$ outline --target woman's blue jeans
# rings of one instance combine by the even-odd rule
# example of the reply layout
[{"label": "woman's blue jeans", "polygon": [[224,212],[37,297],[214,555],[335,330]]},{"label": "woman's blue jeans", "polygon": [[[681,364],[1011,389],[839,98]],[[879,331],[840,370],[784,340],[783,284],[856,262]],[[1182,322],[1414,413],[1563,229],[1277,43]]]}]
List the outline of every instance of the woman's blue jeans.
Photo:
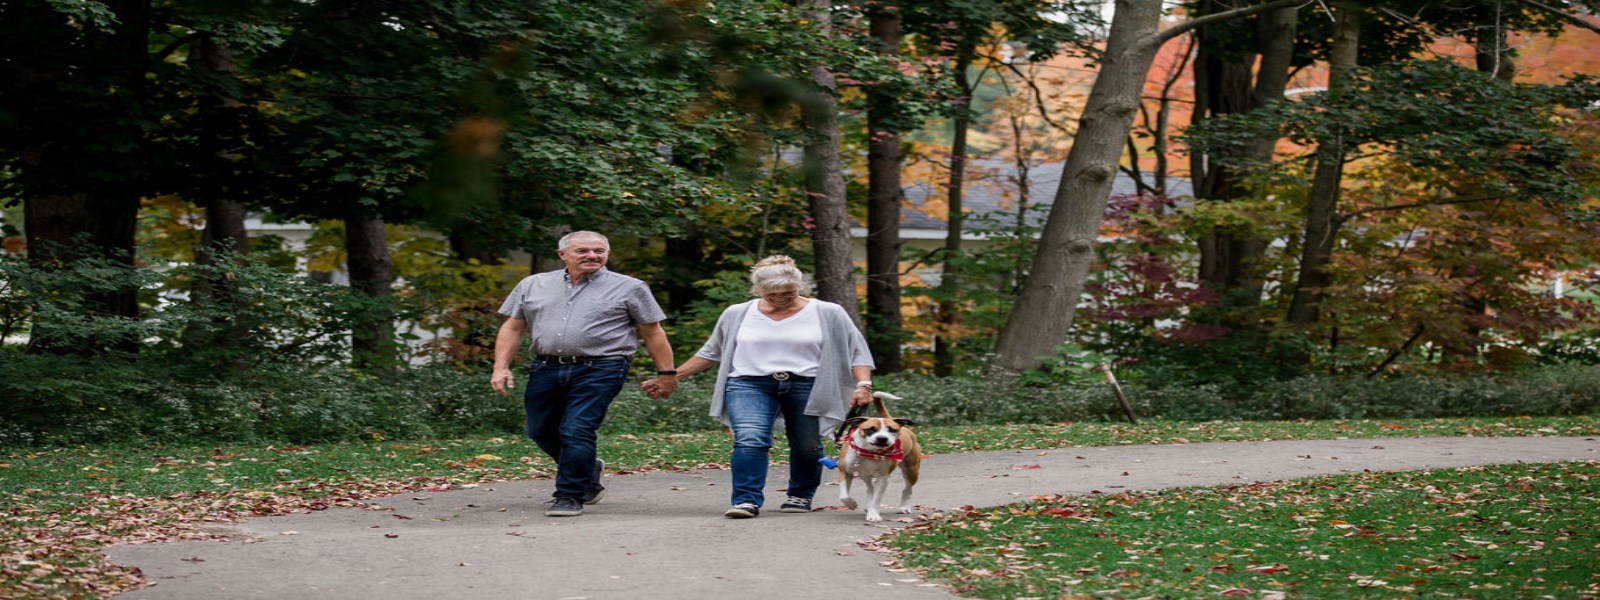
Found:
[{"label": "woman's blue jeans", "polygon": [[781,381],[768,377],[736,377],[728,379],[724,395],[727,414],[732,428],[734,445],[731,459],[732,485],[731,504],[750,503],[760,506],[764,503],[763,489],[766,483],[774,425],[777,417],[782,416],[790,449],[790,476],[786,492],[788,496],[812,498],[820,484],[822,468],[818,461],[824,455],[818,420],[804,412],[814,382],[813,378],[794,377]]},{"label": "woman's blue jeans", "polygon": [[597,433],[613,400],[621,390],[627,378],[632,357],[614,357],[595,361],[564,364],[536,359],[531,363],[524,397],[526,433],[545,453],[557,462],[555,498],[581,499],[597,481],[596,462]]}]

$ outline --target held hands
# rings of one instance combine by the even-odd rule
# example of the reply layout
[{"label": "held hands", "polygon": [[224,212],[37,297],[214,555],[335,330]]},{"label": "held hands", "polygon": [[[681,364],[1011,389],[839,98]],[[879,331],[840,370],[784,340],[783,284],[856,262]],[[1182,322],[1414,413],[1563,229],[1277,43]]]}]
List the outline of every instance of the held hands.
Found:
[{"label": "held hands", "polygon": [[641,387],[649,398],[660,400],[669,397],[678,388],[678,381],[676,376],[672,375],[662,375],[653,379],[647,380],[641,383]]}]

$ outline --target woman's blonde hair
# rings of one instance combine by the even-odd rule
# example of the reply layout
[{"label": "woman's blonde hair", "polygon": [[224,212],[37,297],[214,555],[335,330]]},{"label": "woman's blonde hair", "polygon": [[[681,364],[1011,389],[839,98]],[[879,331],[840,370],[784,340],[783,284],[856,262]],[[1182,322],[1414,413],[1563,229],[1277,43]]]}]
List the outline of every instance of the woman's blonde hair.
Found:
[{"label": "woman's blonde hair", "polygon": [[793,289],[804,293],[806,289],[806,277],[796,266],[793,259],[785,255],[774,255],[760,260],[752,266],[750,275],[751,287],[751,294],[758,297],[768,293]]}]

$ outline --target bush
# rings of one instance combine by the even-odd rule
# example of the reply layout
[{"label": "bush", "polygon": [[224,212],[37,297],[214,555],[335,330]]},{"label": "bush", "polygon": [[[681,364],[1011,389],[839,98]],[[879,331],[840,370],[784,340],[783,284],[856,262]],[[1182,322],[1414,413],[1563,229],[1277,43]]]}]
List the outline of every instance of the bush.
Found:
[{"label": "bush", "polygon": [[[422,366],[379,377],[337,366],[298,365],[219,373],[207,378],[177,378],[159,361],[134,357],[95,360],[11,353],[0,362],[0,446],[39,446],[118,442],[179,442],[242,441],[304,443],[354,439],[522,435],[523,417],[520,391],[505,398],[489,390],[486,373],[448,365]],[[1314,376],[1262,385],[1250,393],[1230,394],[1208,385],[1169,386],[1123,385],[1137,417],[1181,420],[1324,419],[1388,419],[1476,416],[1536,416],[1600,414],[1600,366],[1533,371],[1517,377],[1472,376],[1451,378],[1410,376],[1371,380],[1362,377]],[[1109,386],[1089,379],[1053,385],[1002,373],[947,378],[889,374],[876,379],[879,389],[903,397],[889,406],[894,415],[933,425],[1121,421],[1124,412]],[[704,431],[723,428],[707,415],[713,377],[701,376],[687,381],[671,399],[650,400],[634,385],[626,386],[613,405],[601,434]]]},{"label": "bush", "polygon": [[11,354],[0,365],[0,446],[27,446],[122,442],[253,441],[303,443],[368,438],[446,436],[521,431],[521,398],[504,398],[489,390],[486,375],[444,366],[419,367],[380,377],[334,365],[270,365],[247,370],[220,371],[204,378],[157,359],[133,356],[85,358]]}]

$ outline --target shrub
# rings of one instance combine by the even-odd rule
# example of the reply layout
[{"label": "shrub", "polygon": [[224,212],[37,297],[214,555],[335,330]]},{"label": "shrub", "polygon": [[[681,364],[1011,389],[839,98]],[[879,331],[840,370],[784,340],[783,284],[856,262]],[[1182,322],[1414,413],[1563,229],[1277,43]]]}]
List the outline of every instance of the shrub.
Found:
[{"label": "shrub", "polygon": [[[12,353],[0,366],[0,446],[34,446],[116,442],[252,441],[302,443],[355,439],[522,434],[521,392],[504,397],[490,391],[486,373],[445,365],[416,367],[379,377],[337,366],[310,364],[218,373],[206,379],[173,377],[168,364],[137,357],[92,360]],[[1517,377],[1474,376],[1449,378],[1410,375],[1384,379],[1342,376],[1311,376],[1262,385],[1250,393],[1230,394],[1210,385],[1123,386],[1137,417],[1182,420],[1257,419],[1388,419],[1473,416],[1576,415],[1600,413],[1600,366],[1533,371]],[[1123,410],[1109,386],[1088,380],[1049,386],[999,372],[950,378],[892,374],[877,378],[878,388],[903,398],[890,404],[893,414],[931,425],[1122,421]],[[636,385],[627,385],[613,404],[601,434],[704,431],[723,428],[707,415],[713,377],[701,376],[685,382],[673,397],[661,400],[646,398]]]}]

